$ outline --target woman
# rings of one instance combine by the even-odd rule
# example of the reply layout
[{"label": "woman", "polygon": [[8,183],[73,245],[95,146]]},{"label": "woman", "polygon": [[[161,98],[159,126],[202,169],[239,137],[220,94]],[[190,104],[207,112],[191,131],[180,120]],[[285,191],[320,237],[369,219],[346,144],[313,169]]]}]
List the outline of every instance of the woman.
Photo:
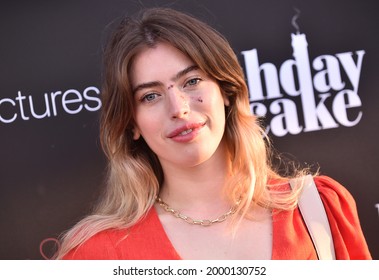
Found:
[{"label": "woman", "polygon": [[[93,213],[81,221],[64,235],[58,258],[69,259],[317,259],[317,254],[296,205],[301,191],[301,186],[290,191],[287,177],[280,176],[272,166],[270,156],[271,151],[256,117],[251,115],[243,71],[227,41],[215,30],[192,17],[171,9],[156,8],[147,10],[135,19],[125,18],[114,32],[105,51],[105,73],[102,93],[103,105],[101,124],[101,138],[104,150],[109,160],[109,175],[107,188]],[[354,201],[348,192],[336,182],[326,177],[316,177],[315,181],[325,206],[331,226],[337,259],[369,259],[370,255],[360,227]],[[305,176],[306,170],[299,170],[290,177]]]}]

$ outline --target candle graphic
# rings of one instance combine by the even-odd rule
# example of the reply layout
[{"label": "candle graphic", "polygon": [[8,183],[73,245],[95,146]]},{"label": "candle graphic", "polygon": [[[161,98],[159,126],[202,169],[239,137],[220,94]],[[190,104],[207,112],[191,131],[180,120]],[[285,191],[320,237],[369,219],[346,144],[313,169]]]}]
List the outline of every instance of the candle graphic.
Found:
[{"label": "candle graphic", "polygon": [[[325,107],[321,106],[317,108],[315,100],[315,96],[313,86],[313,82],[308,51],[308,43],[305,34],[300,33],[300,29],[297,20],[301,11],[294,7],[296,14],[291,21],[296,30],[296,34],[291,33],[291,43],[293,50],[293,57],[295,58],[298,75],[299,90],[302,97],[302,104],[305,127],[304,132],[309,131],[317,130],[320,128],[319,121],[321,122],[321,126],[325,128],[334,128],[339,126],[334,120]],[[318,96],[321,98],[321,104],[324,104],[324,102],[330,95],[329,93],[325,93]],[[322,114],[324,118],[319,118],[316,116]]]},{"label": "candle graphic", "polygon": [[[305,34],[298,33],[296,34],[291,34],[291,43],[293,50],[293,54],[294,60],[288,60],[288,63],[292,66],[296,66],[299,86],[299,93],[301,97],[305,127],[304,132],[316,130],[320,129],[319,122],[320,120],[322,127],[332,128],[338,126],[332,117],[329,112],[320,112],[320,110],[328,110],[324,107],[318,107],[316,106],[310,62],[309,63],[308,45]],[[329,93],[325,93],[318,96],[324,101],[331,95]],[[321,113],[324,118],[317,118]],[[322,105],[325,102],[321,102]],[[318,109],[318,112],[315,110]]]}]

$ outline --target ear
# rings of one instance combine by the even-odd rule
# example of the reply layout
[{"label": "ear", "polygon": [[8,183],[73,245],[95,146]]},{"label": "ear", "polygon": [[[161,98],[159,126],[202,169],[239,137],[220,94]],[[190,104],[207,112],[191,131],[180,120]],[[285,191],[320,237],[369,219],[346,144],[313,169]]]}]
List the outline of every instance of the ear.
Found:
[{"label": "ear", "polygon": [[134,128],[132,129],[133,135],[133,140],[137,140],[139,139],[141,135],[139,130],[138,128]]},{"label": "ear", "polygon": [[229,97],[225,94],[224,93],[223,97],[224,104],[227,108],[230,104]]}]

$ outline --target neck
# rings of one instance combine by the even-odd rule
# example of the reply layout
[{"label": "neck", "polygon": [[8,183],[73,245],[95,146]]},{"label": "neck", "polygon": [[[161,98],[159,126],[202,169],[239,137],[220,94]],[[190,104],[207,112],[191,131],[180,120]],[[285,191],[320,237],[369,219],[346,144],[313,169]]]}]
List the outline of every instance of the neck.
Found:
[{"label": "neck", "polygon": [[230,176],[230,166],[225,152],[222,156],[218,155],[197,166],[184,168],[173,165],[162,164],[164,175],[164,183],[160,195],[163,200],[173,208],[188,213],[201,214],[202,216],[207,213],[211,215],[215,215],[221,211],[230,208],[230,204],[225,199],[223,190]]}]

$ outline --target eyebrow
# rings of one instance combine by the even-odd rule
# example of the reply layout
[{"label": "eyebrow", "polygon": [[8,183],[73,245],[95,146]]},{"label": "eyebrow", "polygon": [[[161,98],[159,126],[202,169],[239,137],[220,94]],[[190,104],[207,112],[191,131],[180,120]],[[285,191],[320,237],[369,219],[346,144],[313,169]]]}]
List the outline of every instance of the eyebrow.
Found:
[{"label": "eyebrow", "polygon": [[[151,82],[143,83],[138,85],[132,89],[133,94],[134,94],[138,91],[143,89],[148,88],[160,86],[164,85],[159,81],[153,81]],[[170,79],[174,82],[178,80],[185,75],[190,72],[196,70],[200,68],[196,65],[191,65],[180,71],[172,78]]]},{"label": "eyebrow", "polygon": [[178,80],[185,75],[190,72],[196,70],[200,69],[199,68],[197,65],[193,65],[191,66],[190,66],[178,72],[172,80],[172,81],[176,81]]}]

